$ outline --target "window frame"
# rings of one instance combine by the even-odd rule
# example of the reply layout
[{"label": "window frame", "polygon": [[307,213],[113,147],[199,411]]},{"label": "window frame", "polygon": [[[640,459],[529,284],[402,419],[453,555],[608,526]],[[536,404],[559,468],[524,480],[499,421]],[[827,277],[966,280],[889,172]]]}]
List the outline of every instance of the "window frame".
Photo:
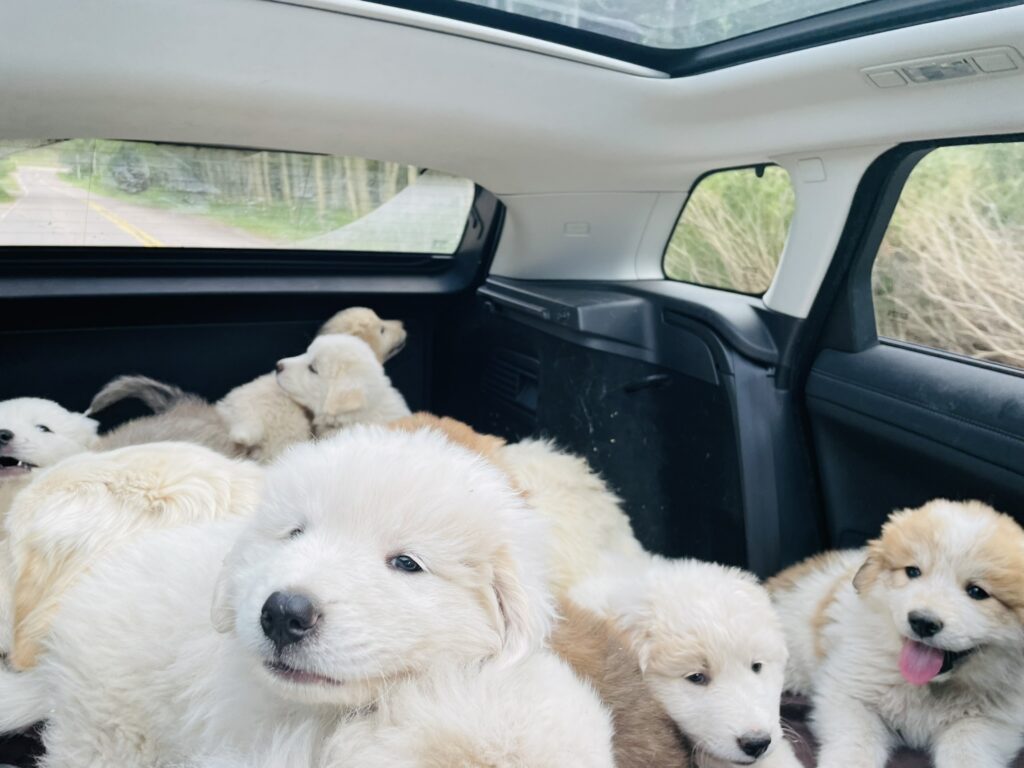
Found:
[{"label": "window frame", "polygon": [[[699,175],[690,187],[682,206],[663,248],[661,262],[662,276],[667,282],[691,285],[710,290],[762,300],[770,288],[781,262],[782,252],[780,252],[778,261],[771,280],[764,290],[757,292],[747,292],[736,289],[704,284],[670,277],[666,270],[666,264],[671,243],[682,221],[692,197],[702,182],[709,177],[717,174],[734,171],[751,170],[755,171],[759,168],[779,167],[787,174],[794,197],[794,215],[796,203],[796,188],[787,169],[775,162],[767,162],[725,167],[706,171]],[[787,228],[787,240],[790,232]]]},{"label": "window frame", "polygon": [[665,73],[672,78],[690,76],[783,54],[868,35],[1022,4],[1022,0],[866,0],[860,4],[835,10],[699,47],[672,49],[651,47],[543,20],[453,0],[370,0],[377,4],[441,17],[525,36],[585,51]]},{"label": "window frame", "polygon": [[958,352],[879,335],[875,311],[872,273],[884,238],[905,186],[917,164],[933,151],[941,148],[987,144],[1024,143],[1024,133],[934,139],[901,144],[880,156],[866,172],[858,189],[837,253],[808,321],[820,327],[822,341],[817,345],[851,353],[861,352],[879,345],[885,345],[1023,378],[1024,369],[972,357]]}]

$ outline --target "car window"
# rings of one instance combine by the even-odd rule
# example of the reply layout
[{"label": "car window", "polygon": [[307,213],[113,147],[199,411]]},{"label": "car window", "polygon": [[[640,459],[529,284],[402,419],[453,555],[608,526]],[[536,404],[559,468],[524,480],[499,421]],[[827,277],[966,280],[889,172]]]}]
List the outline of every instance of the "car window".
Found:
[{"label": "car window", "polygon": [[874,264],[872,278],[878,335],[1024,369],[1024,142],[950,146],[933,150],[916,165],[905,185]]},{"label": "car window", "polygon": [[270,151],[86,139],[53,142],[0,141],[0,246],[130,246],[204,248],[277,248],[451,255],[458,249],[474,194],[473,182],[407,165],[357,158]]},{"label": "car window", "polygon": [[795,198],[788,172],[776,165],[718,171],[703,177],[691,192],[667,248],[664,264],[665,275],[671,279],[749,294],[762,294],[767,290],[773,278],[783,250],[794,210]]}]

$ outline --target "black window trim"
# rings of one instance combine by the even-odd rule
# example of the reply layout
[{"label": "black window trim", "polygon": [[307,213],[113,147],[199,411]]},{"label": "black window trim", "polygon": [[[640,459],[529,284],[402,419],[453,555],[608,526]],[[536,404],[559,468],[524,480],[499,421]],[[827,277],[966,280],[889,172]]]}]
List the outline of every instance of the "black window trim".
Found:
[{"label": "black window trim", "polygon": [[700,47],[676,49],[663,49],[620,40],[612,37],[530,17],[455,0],[371,0],[378,4],[442,17],[547,41],[666,73],[672,78],[688,76],[849,39],[932,22],[1024,4],[1024,0],[867,0],[857,5],[831,11]]},{"label": "black window trim", "polygon": [[[670,282],[697,286],[711,290],[721,291],[725,293],[757,299],[762,299],[769,289],[774,278],[774,273],[768,287],[759,292],[746,292],[731,288],[700,283],[670,277],[665,268],[671,243],[679,227],[691,199],[701,183],[708,177],[722,173],[734,171],[751,170],[766,169],[770,167],[778,167],[783,169],[786,173],[795,196],[796,189],[793,185],[792,178],[787,169],[774,162],[763,162],[718,168],[706,171],[697,177],[687,192],[683,205],[670,232],[662,252],[661,267],[664,279]],[[780,252],[775,271],[777,273],[782,254]]]},{"label": "black window trim", "polygon": [[851,353],[862,352],[880,344],[1018,377],[1024,378],[1024,369],[984,360],[952,351],[879,335],[875,313],[872,273],[879,250],[906,183],[917,164],[932,151],[942,148],[983,144],[1024,143],[1024,133],[945,138],[905,143],[888,150],[873,162],[860,183],[835,257],[806,322],[808,326],[800,347],[786,351],[783,365],[790,370],[808,372],[815,350],[825,348]]}]

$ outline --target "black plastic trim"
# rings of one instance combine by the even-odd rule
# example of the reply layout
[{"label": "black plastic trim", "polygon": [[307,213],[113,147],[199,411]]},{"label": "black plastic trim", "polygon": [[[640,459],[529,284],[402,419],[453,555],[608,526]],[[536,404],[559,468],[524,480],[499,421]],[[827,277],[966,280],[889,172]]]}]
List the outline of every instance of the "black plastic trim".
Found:
[{"label": "black plastic trim", "polygon": [[688,76],[795,51],[867,35],[1022,4],[1022,0],[875,0],[821,14],[705,46],[685,49],[661,49],[624,41],[608,36],[538,19],[454,0],[373,0],[379,4],[420,12],[514,33],[594,53],[666,73],[672,77]]}]

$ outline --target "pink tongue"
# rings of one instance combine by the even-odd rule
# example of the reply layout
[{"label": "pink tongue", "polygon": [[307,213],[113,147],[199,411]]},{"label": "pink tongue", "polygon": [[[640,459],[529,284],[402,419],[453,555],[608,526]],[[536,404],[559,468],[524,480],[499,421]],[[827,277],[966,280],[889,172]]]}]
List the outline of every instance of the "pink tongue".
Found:
[{"label": "pink tongue", "polygon": [[944,662],[944,652],[935,648],[908,639],[904,641],[899,660],[900,671],[905,680],[911,684],[920,686],[928,683],[939,674]]}]

